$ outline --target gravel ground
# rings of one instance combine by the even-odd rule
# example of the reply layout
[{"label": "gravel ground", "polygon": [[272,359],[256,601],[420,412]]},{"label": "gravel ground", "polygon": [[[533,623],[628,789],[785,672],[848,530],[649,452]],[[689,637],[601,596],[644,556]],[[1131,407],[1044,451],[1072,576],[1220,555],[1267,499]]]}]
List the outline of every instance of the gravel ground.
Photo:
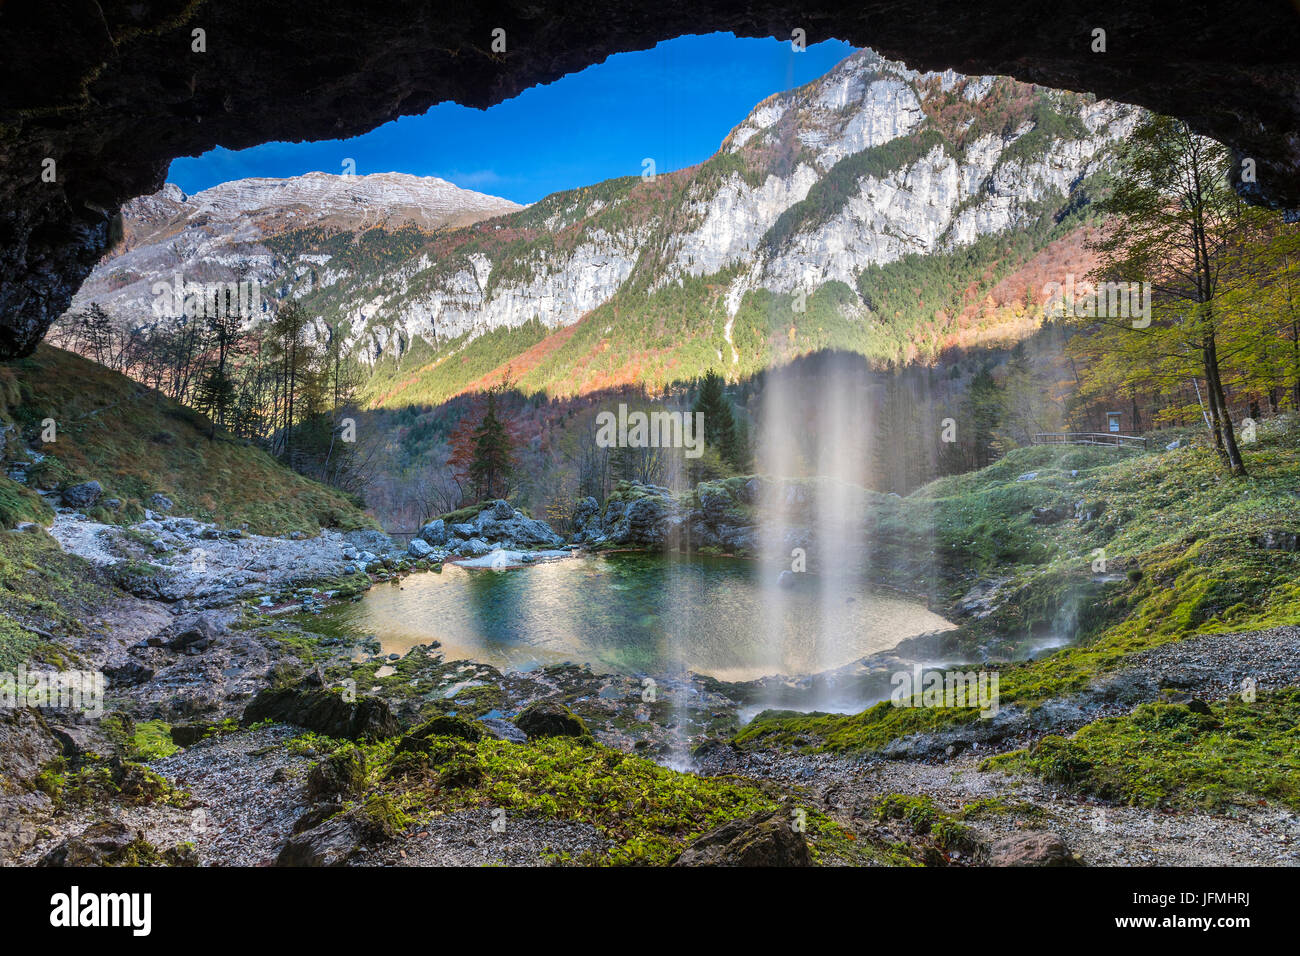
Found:
[{"label": "gravel ground", "polygon": [[[168,575],[158,582],[159,596],[170,601],[185,600],[230,602],[236,598],[262,594],[305,581],[330,579],[359,569],[359,561],[349,556],[347,536],[327,529],[312,537],[289,538],[240,533],[232,538],[229,530],[186,517],[153,516],[128,528],[95,522],[78,511],[59,507],[48,531],[66,551],[105,567],[130,558],[146,561]],[[128,531],[157,542],[168,550],[158,552],[143,547]]]},{"label": "gravel ground", "polygon": [[[608,841],[589,825],[550,819],[495,817],[491,808],[476,808],[446,814],[436,818],[421,829],[396,842],[372,848],[355,859],[355,865],[412,866],[527,866],[550,865],[547,854],[565,854],[575,858],[587,851],[598,851],[608,846]],[[494,821],[505,829],[493,831]]]},{"label": "gravel ground", "polygon": [[307,807],[303,783],[313,758],[294,755],[281,745],[303,731],[281,724],[267,728],[225,736],[202,742],[151,765],[156,771],[191,793],[194,802],[186,813],[194,818],[193,833],[187,838],[197,845],[201,862],[208,865],[266,865],[272,863],[290,833],[292,825]]},{"label": "gravel ground", "polygon": [[912,761],[880,760],[859,763],[827,755],[785,755],[769,753],[742,753],[720,748],[699,764],[698,772],[713,775],[733,773],[770,780],[801,789],[808,800],[855,830],[889,836],[887,829],[870,819],[875,798],[892,793],[929,796],[942,809],[953,812],[974,801],[996,797],[1034,805],[1039,812],[998,814],[965,821],[987,840],[1026,830],[1048,830],[1058,833],[1084,864],[1094,866],[1236,866],[1277,865],[1300,866],[1300,814],[1281,808],[1244,809],[1230,816],[1117,806],[1066,792],[1033,779],[979,771],[980,756],[959,757],[942,765]]}]

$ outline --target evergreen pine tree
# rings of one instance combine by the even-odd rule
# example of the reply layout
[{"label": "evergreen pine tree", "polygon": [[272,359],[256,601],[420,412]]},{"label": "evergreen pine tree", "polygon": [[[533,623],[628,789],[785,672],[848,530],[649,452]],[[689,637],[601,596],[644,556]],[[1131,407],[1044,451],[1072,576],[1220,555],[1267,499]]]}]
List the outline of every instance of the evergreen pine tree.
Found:
[{"label": "evergreen pine tree", "polygon": [[513,470],[512,440],[508,429],[497,413],[497,390],[488,390],[486,401],[486,408],[482,419],[473,431],[473,456],[468,469],[469,478],[479,498],[505,497],[508,491],[508,479]]},{"label": "evergreen pine tree", "polygon": [[744,469],[748,450],[738,432],[732,408],[724,393],[722,377],[711,370],[704,377],[699,394],[692,408],[692,413],[703,413],[703,423],[705,444],[716,450],[721,460],[735,470]]},{"label": "evergreen pine tree", "polygon": [[983,467],[992,462],[996,454],[995,430],[1002,421],[1004,411],[1002,391],[987,368],[983,367],[971,381],[967,398],[968,414],[973,426],[975,467]]}]

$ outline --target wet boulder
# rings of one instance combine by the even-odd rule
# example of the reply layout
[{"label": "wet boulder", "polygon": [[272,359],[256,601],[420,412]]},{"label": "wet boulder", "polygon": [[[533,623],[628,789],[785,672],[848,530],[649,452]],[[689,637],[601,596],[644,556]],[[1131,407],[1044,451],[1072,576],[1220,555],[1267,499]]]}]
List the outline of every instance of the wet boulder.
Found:
[{"label": "wet boulder", "polygon": [[434,554],[434,548],[423,539],[416,537],[411,540],[408,546],[408,555],[413,558],[419,560],[426,560]]},{"label": "wet boulder", "polygon": [[278,855],[274,865],[282,867],[327,867],[344,865],[362,849],[367,840],[367,830],[352,815],[338,814],[315,826],[292,835]]},{"label": "wet boulder", "polygon": [[479,720],[487,734],[497,739],[515,743],[526,743],[528,739],[527,734],[514,724],[507,720],[499,718],[490,718],[486,717]]},{"label": "wet boulder", "polygon": [[277,856],[275,866],[304,866],[315,867],[344,865],[366,849],[392,839],[398,834],[403,822],[386,798],[374,797],[359,806],[331,816],[317,823],[329,811],[309,812],[300,822],[302,827],[295,825],[293,834]]}]

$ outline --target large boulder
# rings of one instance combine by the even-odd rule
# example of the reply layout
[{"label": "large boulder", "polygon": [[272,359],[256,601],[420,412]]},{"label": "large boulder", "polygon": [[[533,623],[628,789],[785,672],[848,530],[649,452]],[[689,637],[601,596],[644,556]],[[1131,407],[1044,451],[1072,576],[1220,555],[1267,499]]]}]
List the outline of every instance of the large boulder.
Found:
[{"label": "large boulder", "polygon": [[446,543],[448,533],[444,519],[438,518],[424,525],[420,530],[419,538],[430,545],[441,546]]},{"label": "large boulder", "polygon": [[210,611],[180,621],[162,634],[149,639],[147,643],[153,646],[161,645],[177,651],[194,654],[202,652],[215,644],[229,632],[222,612]]},{"label": "large boulder", "polygon": [[990,866],[1009,867],[1067,866],[1076,863],[1062,837],[1055,833],[1047,831],[1033,831],[1002,837],[990,846],[988,862]]},{"label": "large boulder", "polygon": [[1278,550],[1288,552],[1295,552],[1300,550],[1300,534],[1293,530],[1278,528],[1266,530],[1254,538],[1257,547],[1267,550]]},{"label": "large boulder", "polygon": [[607,510],[607,523],[612,520],[614,526],[609,529],[609,537],[617,543],[652,548],[663,548],[667,541],[667,533],[675,510],[671,498],[664,494],[650,493],[625,503],[619,502]]},{"label": "large boulder", "polygon": [[400,553],[403,549],[392,538],[380,531],[369,529],[358,529],[346,532],[343,536],[344,542],[363,554],[368,553],[379,556]]},{"label": "large boulder", "polygon": [[483,555],[493,550],[492,545],[481,538],[477,537],[473,537],[456,548],[456,553],[464,557],[471,557]]},{"label": "large boulder", "polygon": [[61,500],[65,506],[73,508],[87,508],[93,506],[101,497],[103,490],[99,482],[93,480],[67,487],[62,493]]},{"label": "large boulder", "polygon": [[55,867],[76,866],[103,866],[124,862],[129,857],[131,845],[144,838],[142,833],[118,821],[103,821],[91,825],[77,835],[66,838],[42,856],[38,865]]},{"label": "large boulder", "polygon": [[277,856],[276,866],[291,866],[320,867],[344,865],[359,850],[364,839],[351,818],[341,814],[317,826],[291,837]]},{"label": "large boulder", "polygon": [[246,725],[266,720],[287,723],[335,738],[374,741],[398,735],[400,726],[385,701],[379,698],[363,697],[354,701],[347,701],[341,693],[322,687],[312,687],[301,684],[290,688],[268,688],[261,691],[245,708],[243,720]]},{"label": "large boulder", "polygon": [[472,524],[473,537],[485,540],[498,542],[507,547],[534,547],[557,546],[564,541],[546,522],[531,518],[514,509],[505,500],[497,500],[479,512]]},{"label": "large boulder", "polygon": [[483,717],[478,720],[488,734],[494,738],[514,743],[526,743],[528,738],[526,734],[510,721],[500,718]]},{"label": "large boulder", "polygon": [[563,736],[579,738],[586,738],[591,736],[585,722],[564,705],[555,701],[543,700],[530,705],[523,710],[515,719],[515,725],[529,737],[542,737]]},{"label": "large boulder", "polygon": [[812,861],[805,837],[781,811],[769,811],[746,818],[730,821],[702,835],[683,851],[674,862],[673,866],[790,867],[811,867]]},{"label": "large boulder", "polygon": [[303,824],[314,824],[295,831],[277,856],[276,866],[342,866],[368,847],[396,837],[401,824],[386,798],[376,797],[359,806],[317,822],[328,810],[308,811],[310,816]]},{"label": "large boulder", "polygon": [[704,519],[714,524],[722,523],[726,518],[729,511],[733,506],[733,502],[730,496],[722,489],[714,487],[701,486],[698,495],[700,506]]},{"label": "large boulder", "polygon": [[578,531],[585,530],[589,522],[599,514],[600,508],[598,503],[594,497],[588,496],[579,501],[575,508],[572,518],[574,526]]},{"label": "large boulder", "polygon": [[408,555],[413,558],[419,560],[426,560],[434,554],[434,549],[431,545],[421,538],[415,537],[410,542],[408,546]]}]

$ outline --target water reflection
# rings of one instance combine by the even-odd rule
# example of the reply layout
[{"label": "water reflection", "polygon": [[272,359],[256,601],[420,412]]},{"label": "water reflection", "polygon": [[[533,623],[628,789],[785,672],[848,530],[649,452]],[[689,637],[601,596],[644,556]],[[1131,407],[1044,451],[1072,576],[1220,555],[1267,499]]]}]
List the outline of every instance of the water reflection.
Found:
[{"label": "water reflection", "polygon": [[439,640],[448,659],[465,658],[504,667],[522,668],[565,661],[589,663],[598,669],[653,675],[685,668],[725,680],[748,680],[772,674],[800,674],[845,664],[916,634],[950,626],[920,605],[893,596],[859,590],[851,594],[837,581],[832,599],[816,577],[801,574],[799,585],[783,595],[777,625],[784,639],[770,642],[764,617],[771,612],[754,563],[698,556],[613,555],[567,559],[514,570],[464,569],[448,564],[441,573],[412,574],[398,587],[375,587],[361,602],[338,609],[358,628],[378,636],[386,653],[403,653],[412,646]]}]

